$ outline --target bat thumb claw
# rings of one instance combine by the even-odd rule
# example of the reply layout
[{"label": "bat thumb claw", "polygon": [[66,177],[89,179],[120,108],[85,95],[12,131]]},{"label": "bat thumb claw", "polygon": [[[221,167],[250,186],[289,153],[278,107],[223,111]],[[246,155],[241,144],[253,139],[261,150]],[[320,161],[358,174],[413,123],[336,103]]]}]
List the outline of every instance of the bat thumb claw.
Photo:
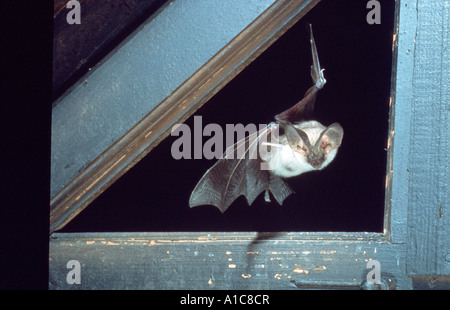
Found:
[{"label": "bat thumb claw", "polygon": [[270,203],[271,202],[270,195],[268,190],[265,190],[265,193],[264,198],[267,203]]}]

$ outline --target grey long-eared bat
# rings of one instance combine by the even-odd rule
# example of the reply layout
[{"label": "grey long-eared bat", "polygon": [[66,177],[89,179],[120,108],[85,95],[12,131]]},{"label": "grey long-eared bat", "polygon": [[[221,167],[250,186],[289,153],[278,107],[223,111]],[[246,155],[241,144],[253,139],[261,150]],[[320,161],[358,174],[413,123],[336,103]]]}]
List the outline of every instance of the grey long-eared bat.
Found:
[{"label": "grey long-eared bat", "polygon": [[[323,88],[326,82],[320,65],[311,25],[309,25],[310,31],[310,41],[312,57],[311,75],[314,85],[307,90],[302,100],[287,110],[275,116],[275,122],[270,123],[267,127],[249,135],[228,148],[222,158],[205,173],[192,192],[189,202],[190,207],[202,205],[214,205],[224,212],[240,194],[245,196],[249,205],[265,190],[265,201],[271,202],[269,191],[280,205],[288,196],[294,192],[283,179],[296,176],[306,172],[325,168],[335,157],[343,138],[343,129],[339,123],[334,123],[327,127],[316,121],[305,120],[306,116],[313,112],[315,100],[319,90]],[[235,156],[235,152],[244,149],[240,156]]]}]

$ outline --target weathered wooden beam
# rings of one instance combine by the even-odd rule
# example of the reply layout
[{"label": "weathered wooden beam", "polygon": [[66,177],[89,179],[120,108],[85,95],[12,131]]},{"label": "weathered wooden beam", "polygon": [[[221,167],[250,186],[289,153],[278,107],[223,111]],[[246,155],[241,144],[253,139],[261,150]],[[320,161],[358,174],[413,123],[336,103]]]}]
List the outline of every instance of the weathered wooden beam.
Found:
[{"label": "weathered wooden beam", "polygon": [[410,179],[408,200],[403,202],[408,204],[408,233],[410,240],[408,248],[408,273],[412,275],[450,275],[450,192],[449,179],[450,171],[449,148],[450,132],[449,128],[450,92],[450,53],[448,47],[450,43],[450,1],[427,1],[421,0],[407,5],[414,15],[409,30],[414,32],[414,49],[405,53],[413,53],[413,69],[410,87],[411,91],[409,99],[411,106],[410,114],[411,120],[409,143],[409,153],[407,171]]},{"label": "weathered wooden beam", "polygon": [[[160,88],[154,79],[168,78],[166,71],[162,77],[140,76],[135,74],[139,68],[129,68],[129,60],[127,55],[133,51],[132,47],[117,49],[114,60],[101,66],[80,85],[53,107],[52,152],[52,193],[50,223],[52,232],[65,225],[116,180],[147,154],[154,147],[169,134],[173,125],[184,121],[314,6],[319,0],[294,1],[290,0],[278,0],[263,12],[191,76],[172,92],[164,100],[163,92],[168,90],[167,84],[178,85],[169,80],[163,80],[164,87]],[[156,87],[155,93],[144,94],[137,87]],[[147,57],[145,48],[136,46],[140,52],[139,57]],[[130,40],[131,44],[139,45],[137,35]],[[178,58],[189,57],[179,51],[176,61],[181,63]],[[144,97],[150,97],[151,105],[144,104]],[[175,79],[180,79],[179,67]],[[118,112],[126,108],[127,113]],[[136,64],[142,67],[142,61]],[[176,8],[170,8],[176,13]]]},{"label": "weathered wooden beam", "polygon": [[[367,268],[367,264],[371,259],[380,261],[382,279],[390,283],[391,288],[403,289],[411,287],[411,280],[405,274],[406,259],[404,253],[405,245],[393,245],[385,240],[383,234],[361,233],[278,233],[257,242],[257,233],[243,233],[52,233],[50,244],[50,289],[219,289],[223,290],[238,289],[297,289],[318,288],[359,289],[371,268]],[[80,284],[67,284],[67,275],[72,268],[66,265],[71,260],[77,260],[80,265]]]},{"label": "weathered wooden beam", "polygon": [[110,51],[109,50],[125,38],[153,13],[159,9],[166,0],[148,0],[140,1],[118,0],[110,1],[80,0],[81,14],[81,24],[72,25],[67,23],[66,18],[71,9],[66,8],[67,0],[54,1],[54,15],[53,76],[53,100],[58,97]]}]

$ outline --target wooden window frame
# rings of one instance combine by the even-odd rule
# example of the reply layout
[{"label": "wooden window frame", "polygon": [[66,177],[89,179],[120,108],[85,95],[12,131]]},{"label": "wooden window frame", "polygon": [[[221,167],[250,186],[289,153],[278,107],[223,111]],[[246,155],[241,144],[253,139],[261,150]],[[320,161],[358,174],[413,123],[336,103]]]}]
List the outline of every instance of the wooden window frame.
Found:
[{"label": "wooden window frame", "polygon": [[[416,57],[424,48],[422,41],[416,42],[419,30],[430,34],[436,25],[425,25],[422,19],[433,12],[435,3],[396,1],[396,7],[393,40],[393,63],[389,121],[384,228],[382,233],[293,232],[281,234],[255,244],[256,233],[63,233],[56,232],[86,207],[89,203],[168,135],[172,125],[185,120],[308,11],[318,1],[312,1],[307,10],[295,11],[293,1],[275,1],[277,2],[167,98],[125,135],[88,166],[51,200],[50,277],[50,289],[66,288],[67,262],[72,259],[79,260],[83,271],[83,284],[79,288],[102,289],[116,288],[165,289],[229,289],[360,288],[371,268],[368,264],[371,260],[380,261],[381,277],[386,288],[408,289],[426,287],[448,287],[450,270],[447,248],[449,236],[448,206],[445,202],[445,190],[428,187],[429,195],[436,194],[440,203],[432,217],[423,202],[413,199],[415,186],[437,171],[411,172],[420,159],[412,153],[419,148],[418,143],[425,138],[421,135],[416,137],[417,129],[438,118],[445,122],[444,107],[433,112],[411,98],[411,94],[420,94],[421,89],[413,89],[421,77]],[[444,159],[445,145],[438,143],[431,147],[440,159]],[[427,242],[430,236],[440,238],[437,242]]]}]

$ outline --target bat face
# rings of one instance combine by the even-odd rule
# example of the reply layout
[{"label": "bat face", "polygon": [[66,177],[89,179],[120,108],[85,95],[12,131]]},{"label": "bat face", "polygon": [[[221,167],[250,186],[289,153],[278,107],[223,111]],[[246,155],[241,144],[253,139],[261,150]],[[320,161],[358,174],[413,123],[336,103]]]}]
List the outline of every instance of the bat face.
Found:
[{"label": "bat face", "polygon": [[296,176],[306,172],[323,169],[334,159],[343,137],[343,129],[337,122],[327,127],[316,121],[308,121],[292,125],[288,122],[285,126],[285,135],[280,138],[280,143],[278,147],[274,147],[270,156],[264,159],[268,163],[271,173],[286,178]]}]

